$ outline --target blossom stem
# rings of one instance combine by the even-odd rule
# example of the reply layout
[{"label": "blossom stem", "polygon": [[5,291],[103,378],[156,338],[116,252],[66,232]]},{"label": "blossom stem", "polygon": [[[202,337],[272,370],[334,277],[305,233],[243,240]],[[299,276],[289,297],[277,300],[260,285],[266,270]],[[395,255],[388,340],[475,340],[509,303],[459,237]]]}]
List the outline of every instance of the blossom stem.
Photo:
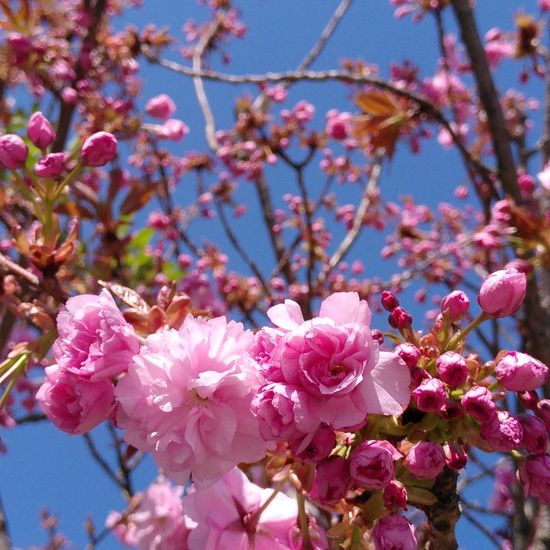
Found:
[{"label": "blossom stem", "polygon": [[252,519],[252,523],[256,523],[259,519],[261,515],[267,508],[277,495],[282,489],[287,480],[286,476],[285,478],[280,481],[273,491],[273,492],[269,497],[263,504],[254,514]]},{"label": "blossom stem", "polygon": [[302,550],[311,550],[312,548],[309,531],[309,523],[305,507],[305,497],[302,491],[297,491],[297,498],[299,517],[300,528],[302,540]]},{"label": "blossom stem", "polygon": [[448,343],[444,351],[453,350],[468,334],[474,330],[481,324],[491,317],[487,314],[483,312],[477,317],[468,325],[461,331],[452,338]]}]

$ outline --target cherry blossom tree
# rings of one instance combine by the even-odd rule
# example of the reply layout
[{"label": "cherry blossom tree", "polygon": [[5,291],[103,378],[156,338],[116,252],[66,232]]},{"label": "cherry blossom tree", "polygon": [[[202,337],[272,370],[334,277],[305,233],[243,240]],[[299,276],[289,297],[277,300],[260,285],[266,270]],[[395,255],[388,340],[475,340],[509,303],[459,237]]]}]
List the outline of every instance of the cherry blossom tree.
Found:
[{"label": "cherry blossom tree", "polygon": [[[97,464],[124,496],[125,509],[105,501],[104,524],[85,523],[88,550],[108,545],[109,536],[137,549],[457,549],[457,522],[462,515],[495,548],[536,549],[550,547],[550,382],[550,74],[546,32],[550,2],[541,0],[517,11],[508,28],[480,32],[473,0],[389,0],[397,27],[407,19],[434,29],[437,62],[429,68],[418,59],[395,60],[388,69],[354,51],[337,66],[313,69],[353,7],[352,0],[340,0],[319,37],[297,66],[280,72],[245,73],[231,70],[231,53],[236,40],[246,40],[247,2],[202,0],[202,19],[175,22],[184,29],[122,24],[139,6],[139,0],[0,0],[0,422],[6,431],[30,423],[51,423],[69,436],[85,439],[92,469]],[[433,150],[442,156],[453,150],[462,164],[460,173],[448,173],[449,202],[422,204],[414,191],[395,200],[383,188],[392,165],[401,155],[424,155],[427,171]],[[175,116],[180,98],[169,86],[155,97],[144,97],[143,77],[171,74],[192,85],[203,122],[200,129]],[[214,85],[232,90],[231,122],[219,121],[211,93]],[[44,512],[48,550],[71,547],[56,519]],[[147,487],[136,487],[135,476],[145,456],[153,459],[159,474]],[[326,85],[338,86],[346,100],[319,111],[315,104]],[[488,477],[495,488],[488,504],[471,500],[469,488]],[[0,509],[0,550],[14,548],[9,532],[10,509]],[[188,131],[205,133],[202,151],[186,147]],[[507,92],[495,83],[503,70],[515,80]],[[109,445],[101,445],[94,429],[102,424],[110,435]],[[492,514],[501,518],[501,529],[487,528],[483,517]],[[292,87],[306,83],[313,92],[294,98]],[[13,452],[0,440],[0,452]]]}]

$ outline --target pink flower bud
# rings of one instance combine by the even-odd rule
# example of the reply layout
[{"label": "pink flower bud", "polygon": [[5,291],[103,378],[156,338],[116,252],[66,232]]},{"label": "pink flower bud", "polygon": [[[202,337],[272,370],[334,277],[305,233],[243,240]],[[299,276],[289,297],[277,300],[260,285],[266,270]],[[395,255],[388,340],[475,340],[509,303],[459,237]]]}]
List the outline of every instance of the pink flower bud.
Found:
[{"label": "pink flower bud", "polygon": [[176,110],[176,106],[174,102],[167,94],[161,94],[150,99],[146,104],[145,111],[151,116],[159,119],[164,120],[170,117]]},{"label": "pink flower bud", "polygon": [[448,351],[441,355],[436,362],[436,368],[441,378],[450,388],[455,389],[464,385],[468,377],[468,368],[465,359],[460,354],[450,351]]},{"label": "pink flower bud", "polygon": [[407,507],[407,491],[405,486],[400,482],[396,480],[391,480],[388,485],[384,488],[383,493],[384,506],[387,510],[404,509]]},{"label": "pink flower bud", "polygon": [[117,141],[114,135],[110,133],[101,131],[94,134],[86,139],[83,144],[81,152],[82,160],[85,166],[90,166],[97,167],[102,166],[113,160],[117,154]]},{"label": "pink flower bud", "polygon": [[385,487],[395,476],[393,460],[397,460],[403,456],[387,441],[364,441],[353,451],[350,457],[350,470],[351,476],[357,486],[373,489],[380,489]]},{"label": "pink flower bud", "polygon": [[27,127],[27,135],[34,145],[41,149],[44,149],[50,145],[55,139],[55,132],[52,126],[46,117],[39,111],[34,113],[29,119]]},{"label": "pink flower bud", "polygon": [[415,535],[414,528],[405,517],[396,514],[383,517],[379,519],[372,532],[372,539],[374,543],[375,550],[386,550],[390,549],[401,550],[417,550],[417,540]]},{"label": "pink flower bud", "polygon": [[169,119],[161,126],[159,132],[157,132],[157,137],[167,139],[173,141],[180,141],[183,137],[189,133],[189,129],[187,125],[182,121],[177,119]]},{"label": "pink flower bud", "polygon": [[550,11],[550,0],[539,0],[538,4],[540,9],[543,11]]},{"label": "pink flower bud", "polygon": [[522,195],[526,198],[532,197],[532,194],[536,187],[536,180],[531,176],[527,174],[521,174],[518,178],[518,187],[520,188]]},{"label": "pink flower bud", "polygon": [[387,291],[382,291],[381,296],[381,303],[385,310],[390,312],[394,309],[399,306],[399,302],[397,298],[394,293]]},{"label": "pink flower bud", "polygon": [[449,443],[444,446],[444,451],[446,456],[447,466],[454,470],[460,470],[466,466],[468,459],[467,455],[462,446],[455,443]]},{"label": "pink flower bud", "polygon": [[444,419],[449,420],[463,416],[464,416],[464,412],[460,404],[454,400],[449,397],[446,402],[439,411],[439,416]]},{"label": "pink flower bud", "polygon": [[441,445],[433,442],[420,441],[411,448],[406,459],[406,463],[411,474],[419,478],[428,479],[435,478],[442,471],[446,464],[445,454]]},{"label": "pink flower bud", "polygon": [[352,481],[350,476],[349,461],[339,456],[335,455],[328,458],[317,465],[313,487],[310,496],[316,501],[322,504],[334,504],[345,498],[346,494],[351,487]]},{"label": "pink flower bud", "polygon": [[399,307],[394,308],[389,317],[389,323],[393,328],[404,329],[409,329],[412,325],[412,317],[403,307],[397,306]]},{"label": "pink flower bud", "polygon": [[415,398],[419,409],[424,412],[438,412],[445,404],[447,400],[447,395],[443,382],[437,378],[424,379],[421,384],[412,392],[413,397]]},{"label": "pink flower bud", "polygon": [[40,177],[58,177],[63,172],[65,165],[65,153],[50,153],[39,160],[34,167],[34,173]]},{"label": "pink flower bud", "polygon": [[543,399],[538,402],[536,412],[538,417],[544,422],[546,427],[550,432],[550,399]]},{"label": "pink flower bud", "polygon": [[525,409],[532,410],[536,410],[539,400],[536,391],[532,390],[518,393],[517,396],[520,402]]},{"label": "pink flower bud", "polygon": [[534,455],[527,457],[519,469],[520,479],[527,496],[531,496],[536,498],[540,501],[545,503],[550,504],[550,455],[544,455],[540,456]]},{"label": "pink flower bud", "polygon": [[384,337],[383,333],[379,330],[377,329],[373,329],[371,333],[373,340],[377,341],[380,345],[384,343]]},{"label": "pink flower bud", "polygon": [[482,386],[475,386],[464,394],[461,401],[464,411],[478,421],[484,423],[491,421],[496,416],[496,405],[492,398],[491,394],[487,388]]},{"label": "pink flower bud", "polygon": [[448,311],[449,318],[453,321],[459,320],[464,315],[468,312],[470,305],[470,301],[467,295],[463,291],[457,290],[447,295],[442,301],[441,306],[441,313]]},{"label": "pink flower bud", "polygon": [[526,291],[526,275],[514,269],[506,269],[497,271],[487,276],[483,282],[478,297],[478,303],[484,312],[494,317],[503,317],[514,314],[519,308],[524,299]]},{"label": "pink flower bud", "polygon": [[489,444],[494,450],[504,452],[513,450],[518,448],[521,442],[523,435],[522,427],[518,420],[505,411],[499,411],[495,417],[489,422],[482,424],[480,428],[480,434]]},{"label": "pink flower bud", "polygon": [[503,387],[509,390],[518,392],[534,390],[546,382],[548,378],[548,367],[544,364],[536,359],[525,353],[511,351],[499,361],[495,369],[496,378]]},{"label": "pink flower bud", "polygon": [[14,170],[24,166],[28,153],[28,149],[23,140],[18,136],[14,134],[7,134],[0,136],[0,167]]},{"label": "pink flower bud", "polygon": [[326,427],[322,427],[300,439],[292,441],[291,446],[291,451],[293,456],[305,462],[312,463],[317,463],[328,457],[334,447],[336,440],[334,432],[331,428]]},{"label": "pink flower bud", "polygon": [[521,442],[520,447],[532,453],[545,453],[548,445],[548,433],[544,422],[535,416],[523,412],[516,417],[520,423],[523,431],[523,436]]},{"label": "pink flower bud", "polygon": [[421,354],[420,350],[414,345],[410,343],[406,342],[397,346],[395,349],[395,353],[402,359],[408,367],[412,367],[416,366],[420,358]]}]

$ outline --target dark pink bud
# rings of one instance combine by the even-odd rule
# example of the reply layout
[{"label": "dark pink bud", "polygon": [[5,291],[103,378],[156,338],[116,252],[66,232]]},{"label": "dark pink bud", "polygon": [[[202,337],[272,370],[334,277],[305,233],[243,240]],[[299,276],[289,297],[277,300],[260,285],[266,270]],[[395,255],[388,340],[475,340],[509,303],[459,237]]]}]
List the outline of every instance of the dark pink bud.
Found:
[{"label": "dark pink bud", "polygon": [[521,403],[523,407],[529,410],[536,410],[539,400],[538,396],[535,390],[530,391],[526,391],[518,393],[518,398]]},{"label": "dark pink bud", "polygon": [[420,358],[421,354],[420,350],[414,345],[410,343],[406,342],[397,346],[395,349],[395,353],[402,359],[409,368],[416,366]]},{"label": "dark pink bud", "polygon": [[364,441],[353,451],[350,457],[350,470],[351,476],[357,486],[372,489],[380,489],[386,486],[394,477],[394,460],[397,460],[403,456],[387,441]]},{"label": "dark pink bud", "polygon": [[18,136],[14,134],[7,134],[0,136],[0,167],[14,170],[24,166],[28,153],[28,149],[23,140]]},{"label": "dark pink bud", "polygon": [[374,329],[371,331],[371,335],[373,339],[373,340],[377,341],[380,345],[384,343],[384,337],[383,333],[379,330],[378,329]]},{"label": "dark pink bud", "polygon": [[545,424],[548,430],[550,431],[550,399],[543,399],[538,402],[537,407],[537,412],[536,410],[537,415]]},{"label": "dark pink bud", "polygon": [[405,486],[399,481],[395,480],[391,480],[388,485],[384,488],[383,493],[384,506],[387,510],[406,509],[407,505],[407,491]]},{"label": "dark pink bud", "polygon": [[84,165],[96,167],[105,165],[116,157],[117,153],[117,141],[113,134],[101,131],[103,132],[98,132],[87,138],[83,144],[81,152],[81,157]]},{"label": "dark pink bud", "polygon": [[35,164],[34,171],[35,174],[40,177],[58,177],[63,172],[65,165],[64,163],[65,159],[65,153],[52,153],[43,157]]},{"label": "dark pink bud", "polygon": [[176,106],[172,99],[168,95],[164,94],[161,94],[150,99],[147,103],[145,109],[147,113],[151,116],[159,119],[164,120],[170,117],[176,110]]},{"label": "dark pink bud", "polygon": [[389,317],[390,323],[391,326],[398,329],[409,329],[412,325],[412,317],[403,307],[397,306],[399,307],[394,308]]},{"label": "dark pink bud", "polygon": [[314,432],[306,435],[302,439],[291,441],[291,451],[293,456],[305,462],[312,463],[317,463],[323,460],[329,456],[336,442],[334,431],[330,428],[326,427],[321,427]]},{"label": "dark pink bud", "polygon": [[480,428],[480,434],[495,451],[507,452],[519,448],[523,435],[523,431],[521,425],[518,420],[505,411],[499,411],[495,417],[489,422],[482,424]]},{"label": "dark pink bud", "polygon": [[448,467],[454,470],[460,470],[466,466],[468,459],[467,455],[462,446],[455,443],[449,443],[444,446],[444,449]]},{"label": "dark pink bud", "polygon": [[526,291],[526,275],[514,269],[506,269],[497,271],[487,276],[483,282],[478,297],[478,303],[484,312],[494,317],[503,317],[511,315],[517,311],[521,305],[524,299]]},{"label": "dark pink bud", "polygon": [[519,470],[520,480],[524,488],[526,495],[534,497],[540,501],[545,503],[550,504],[550,455],[544,455],[540,456],[534,455],[529,455],[524,461]]},{"label": "dark pink bud", "polygon": [[425,369],[416,366],[410,368],[412,386],[415,387],[419,386],[423,380],[431,378],[429,374]]},{"label": "dark pink bud", "polygon": [[440,417],[449,420],[463,416],[464,412],[460,404],[452,399],[448,398],[445,404],[440,408],[439,413]]},{"label": "dark pink bud", "polygon": [[447,394],[443,382],[437,378],[424,379],[421,384],[411,393],[416,400],[418,409],[424,412],[438,412],[445,404],[447,400]]},{"label": "dark pink bud", "polygon": [[532,194],[536,187],[536,183],[535,179],[531,176],[526,174],[523,174],[518,177],[518,185],[520,189],[522,194],[525,198],[529,198]]},{"label": "dark pink bud", "polygon": [[520,447],[532,453],[545,453],[548,445],[548,433],[544,422],[535,416],[527,413],[521,413],[516,417],[521,425],[523,432],[523,436],[521,442]]},{"label": "dark pink bud", "polygon": [[351,487],[352,482],[350,474],[349,461],[339,456],[335,455],[323,461],[317,465],[313,487],[310,495],[312,499],[323,504],[334,504],[345,498],[346,494]]},{"label": "dark pink bud", "polygon": [[55,139],[55,132],[52,126],[46,117],[39,111],[34,113],[29,119],[27,127],[27,134],[30,140],[40,149],[44,149],[50,145]]},{"label": "dark pink bud", "polygon": [[492,398],[491,394],[487,388],[482,386],[475,386],[463,395],[461,402],[464,412],[465,412],[480,422],[485,423],[490,421],[496,416],[496,405]]},{"label": "dark pink bud", "polygon": [[457,290],[447,295],[442,301],[441,306],[441,312],[444,313],[448,311],[449,318],[453,321],[459,320],[464,315],[468,312],[470,305],[470,301],[467,295],[463,291]]},{"label": "dark pink bud", "polygon": [[436,362],[436,368],[442,380],[453,389],[463,386],[468,377],[468,369],[465,358],[456,352],[448,351],[441,355]]},{"label": "dark pink bud", "polygon": [[433,479],[442,471],[446,464],[446,459],[445,454],[441,445],[433,442],[420,441],[411,448],[405,460],[411,474],[419,478],[428,479]]},{"label": "dark pink bud", "polygon": [[506,389],[519,392],[526,391],[535,390],[547,381],[549,373],[547,366],[524,352],[510,352],[499,361],[495,369],[495,374],[500,384]]},{"label": "dark pink bud", "polygon": [[381,303],[385,310],[390,312],[394,309],[399,306],[399,302],[395,294],[389,291],[382,291],[381,298]]},{"label": "dark pink bud", "polygon": [[414,528],[405,517],[397,514],[391,515],[382,517],[377,522],[372,532],[372,538],[375,550],[386,550],[390,549],[409,550],[417,550],[417,541]]}]

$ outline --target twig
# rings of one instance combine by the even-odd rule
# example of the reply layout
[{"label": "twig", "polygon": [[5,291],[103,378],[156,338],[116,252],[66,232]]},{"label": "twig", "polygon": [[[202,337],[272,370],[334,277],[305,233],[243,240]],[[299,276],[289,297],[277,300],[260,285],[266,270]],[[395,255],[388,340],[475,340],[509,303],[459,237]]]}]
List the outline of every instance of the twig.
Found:
[{"label": "twig", "polygon": [[101,455],[97,449],[94,442],[89,433],[83,434],[83,438],[92,456],[97,463],[110,479],[120,488],[120,481],[109,465],[106,461]]},{"label": "twig", "polygon": [[353,225],[329,260],[328,264],[319,276],[319,285],[323,284],[332,270],[342,261],[359,235],[360,231],[363,226],[363,220],[368,208],[370,204],[370,194],[377,186],[381,171],[381,162],[379,158],[373,165],[372,168],[369,182],[364,191],[363,197],[357,210],[353,221]]},{"label": "twig", "polygon": [[232,229],[227,219],[223,206],[220,199],[216,198],[215,203],[216,209],[220,218],[220,220],[229,240],[237,252],[259,280],[262,287],[267,298],[270,299],[271,295],[271,292],[262,274],[257,265],[244,249]]},{"label": "twig", "polygon": [[0,495],[0,550],[12,550],[12,546],[9,534],[8,524],[4,507],[3,502]]},{"label": "twig", "polygon": [[113,425],[108,421],[108,429],[112,438],[119,468],[119,471],[117,477],[121,483],[124,490],[125,490],[127,498],[130,498],[134,493],[132,485],[131,474],[131,470],[128,466],[126,461],[122,454],[118,435]]},{"label": "twig", "polygon": [[200,75],[202,67],[202,57],[209,44],[219,29],[223,16],[221,13],[215,22],[213,22],[209,30],[201,38],[194,51],[192,62],[195,75],[193,81],[198,102],[202,112],[205,123],[205,134],[208,145],[213,151],[217,151],[218,145],[215,135],[216,131],[215,122],[205,90],[203,81]]}]

